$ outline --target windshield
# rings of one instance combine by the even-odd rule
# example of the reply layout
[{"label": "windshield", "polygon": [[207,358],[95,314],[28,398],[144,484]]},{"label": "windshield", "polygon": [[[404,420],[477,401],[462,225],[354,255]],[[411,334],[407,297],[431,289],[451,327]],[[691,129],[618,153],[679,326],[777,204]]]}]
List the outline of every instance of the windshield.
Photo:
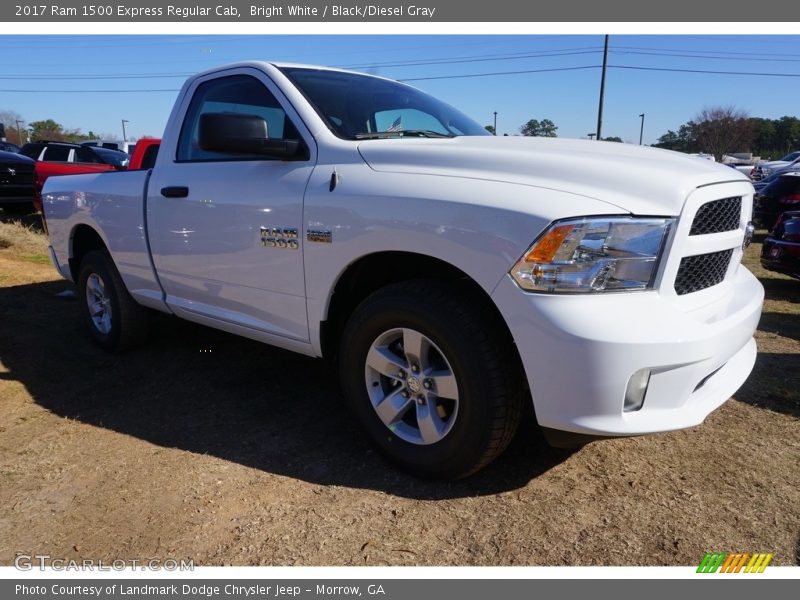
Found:
[{"label": "windshield", "polygon": [[779,160],[790,162],[800,158],[800,151],[795,151],[785,156],[781,159]]},{"label": "windshield", "polygon": [[397,82],[360,74],[305,68],[283,67],[282,71],[304,95],[334,134],[346,140],[410,136],[417,137],[444,137],[490,135],[486,129],[456,109],[414,88]]},{"label": "windshield", "polygon": [[120,151],[107,149],[102,147],[96,147],[92,149],[102,158],[102,160],[107,164],[119,167],[127,167],[129,163],[130,157],[128,154]]}]

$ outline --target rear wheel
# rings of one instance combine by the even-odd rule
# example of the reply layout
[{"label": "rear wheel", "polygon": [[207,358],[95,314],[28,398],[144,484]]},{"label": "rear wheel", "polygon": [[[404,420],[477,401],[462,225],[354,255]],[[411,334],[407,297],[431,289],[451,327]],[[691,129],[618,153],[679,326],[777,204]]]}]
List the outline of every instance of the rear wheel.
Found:
[{"label": "rear wheel", "polygon": [[143,342],[149,329],[150,315],[149,311],[135,302],[126,289],[119,273],[109,255],[104,251],[97,250],[88,253],[81,262],[78,281],[78,296],[81,312],[91,335],[98,344],[106,350],[112,352],[122,352]]},{"label": "rear wheel", "polygon": [[523,391],[510,344],[497,330],[479,298],[461,285],[421,280],[391,285],[372,294],[353,312],[342,337],[340,355],[340,376],[348,403],[379,449],[395,463],[417,475],[453,479],[468,476],[486,465],[503,451],[511,440],[519,423]]}]

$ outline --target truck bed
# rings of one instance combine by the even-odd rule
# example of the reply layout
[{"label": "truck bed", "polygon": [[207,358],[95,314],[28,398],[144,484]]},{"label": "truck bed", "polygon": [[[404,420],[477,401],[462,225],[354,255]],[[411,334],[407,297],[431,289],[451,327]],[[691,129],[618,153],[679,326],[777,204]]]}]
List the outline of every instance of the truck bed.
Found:
[{"label": "truck bed", "polygon": [[161,293],[151,262],[146,233],[145,200],[150,171],[146,170],[118,171],[55,177],[47,180],[42,193],[44,215],[50,236],[54,259],[60,272],[68,278],[72,279],[66,250],[73,246],[77,226],[85,225],[98,232],[109,251],[130,293],[140,299],[148,297],[160,303]]}]

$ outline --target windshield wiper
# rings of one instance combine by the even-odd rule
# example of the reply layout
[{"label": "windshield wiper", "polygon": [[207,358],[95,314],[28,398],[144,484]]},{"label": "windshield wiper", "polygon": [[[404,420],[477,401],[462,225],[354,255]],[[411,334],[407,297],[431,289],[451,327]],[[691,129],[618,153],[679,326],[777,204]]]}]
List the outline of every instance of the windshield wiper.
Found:
[{"label": "windshield wiper", "polygon": [[406,130],[375,132],[366,132],[354,134],[355,139],[363,140],[366,139],[378,139],[404,137],[446,138],[456,137],[451,134],[445,134],[430,130],[416,130],[408,129]]}]

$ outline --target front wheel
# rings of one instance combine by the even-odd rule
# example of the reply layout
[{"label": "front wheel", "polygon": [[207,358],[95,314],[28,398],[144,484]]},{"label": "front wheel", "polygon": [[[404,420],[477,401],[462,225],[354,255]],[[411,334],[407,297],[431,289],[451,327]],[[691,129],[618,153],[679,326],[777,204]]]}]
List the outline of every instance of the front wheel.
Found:
[{"label": "front wheel", "polygon": [[375,292],[359,305],[346,325],[340,348],[340,377],[348,403],[376,445],[389,459],[410,472],[426,477],[454,479],[470,475],[489,463],[505,449],[517,429],[521,411],[523,392],[511,342],[497,332],[499,328],[479,296],[461,285],[421,280],[392,285]]}]

